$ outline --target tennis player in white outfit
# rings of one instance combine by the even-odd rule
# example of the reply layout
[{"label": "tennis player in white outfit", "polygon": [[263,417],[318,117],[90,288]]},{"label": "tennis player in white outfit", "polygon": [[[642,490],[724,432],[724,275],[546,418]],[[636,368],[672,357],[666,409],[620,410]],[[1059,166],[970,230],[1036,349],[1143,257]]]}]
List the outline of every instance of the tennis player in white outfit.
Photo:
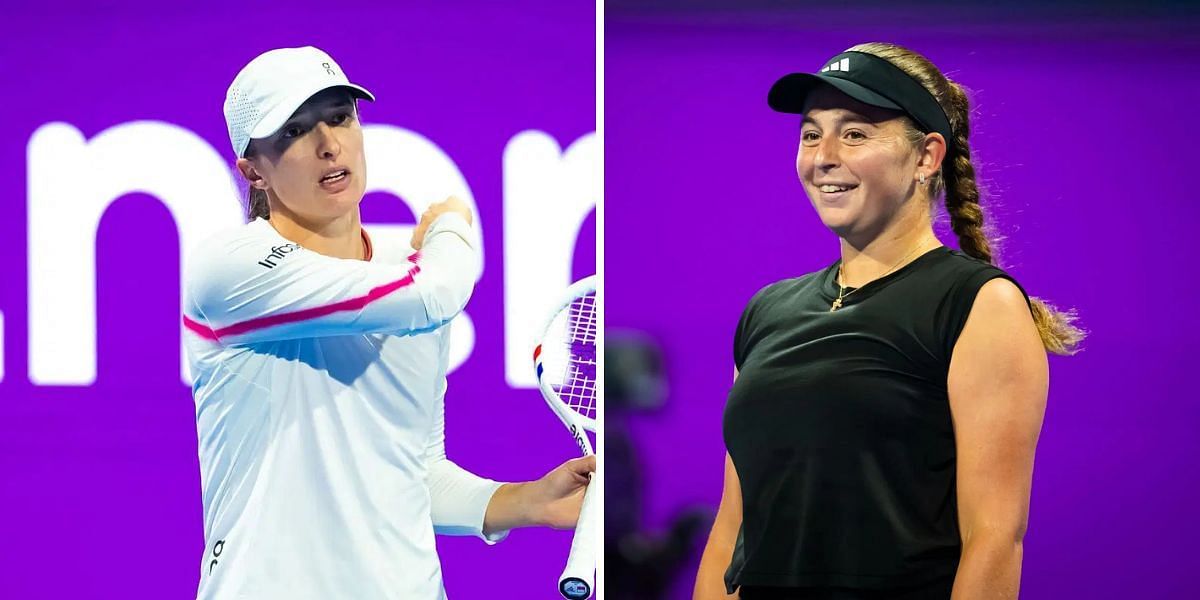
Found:
[{"label": "tennis player in white outfit", "polygon": [[475,535],[492,544],[520,526],[574,527],[594,458],[571,460],[531,483],[498,483],[469,473],[446,458],[443,441],[449,323],[466,305],[481,267],[470,209],[454,198],[433,205],[422,217],[409,244],[371,239],[360,223],[359,203],[364,193],[366,172],[356,101],[374,96],[349,82],[333,59],[316,48],[275,49],[256,58],[238,74],[227,94],[225,114],[239,170],[251,187],[251,223],[203,242],[186,276],[185,342],[194,379],[206,542],[197,596],[202,599],[378,599],[431,600],[446,598],[433,534]]}]

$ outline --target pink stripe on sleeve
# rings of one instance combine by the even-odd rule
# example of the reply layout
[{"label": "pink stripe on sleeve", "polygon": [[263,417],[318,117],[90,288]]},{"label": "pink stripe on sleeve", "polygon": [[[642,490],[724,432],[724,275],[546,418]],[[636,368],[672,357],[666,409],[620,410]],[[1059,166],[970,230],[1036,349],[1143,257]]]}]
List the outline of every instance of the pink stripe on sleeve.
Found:
[{"label": "pink stripe on sleeve", "polygon": [[216,334],[208,327],[189,318],[188,316],[184,315],[183,318],[183,325],[189,330],[203,338],[213,341],[218,341]]},{"label": "pink stripe on sleeve", "polygon": [[[406,276],[398,280],[375,287],[364,295],[327,305],[252,319],[215,330],[190,319],[186,315],[182,318],[185,327],[203,338],[219,342],[220,338],[237,335],[268,327],[314,319],[338,312],[358,310],[379,299],[414,282],[414,276],[420,272],[420,267],[414,264]],[[410,260],[414,260],[418,256],[414,254]]]}]

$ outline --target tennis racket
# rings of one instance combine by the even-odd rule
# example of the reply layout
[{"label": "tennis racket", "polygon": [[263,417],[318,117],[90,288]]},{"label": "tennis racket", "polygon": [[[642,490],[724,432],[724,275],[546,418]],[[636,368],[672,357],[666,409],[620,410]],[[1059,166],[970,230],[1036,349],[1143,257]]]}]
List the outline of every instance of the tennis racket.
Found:
[{"label": "tennis racket", "polygon": [[[569,286],[560,300],[554,304],[533,355],[539,387],[546,402],[567,428],[584,456],[595,453],[587,432],[595,433],[597,417],[597,367],[596,344],[598,329],[595,276],[589,276]],[[584,600],[593,594],[597,536],[600,477],[597,469],[586,489],[566,566],[559,580],[559,591],[567,600]]]}]

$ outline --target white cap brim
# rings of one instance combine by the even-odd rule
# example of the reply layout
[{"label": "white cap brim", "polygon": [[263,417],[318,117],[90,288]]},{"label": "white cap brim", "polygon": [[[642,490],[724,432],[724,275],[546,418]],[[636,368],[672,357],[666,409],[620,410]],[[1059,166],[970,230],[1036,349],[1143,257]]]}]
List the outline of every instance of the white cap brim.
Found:
[{"label": "white cap brim", "polygon": [[250,139],[261,139],[269,137],[278,131],[297,110],[307,101],[315,95],[327,89],[340,87],[349,89],[355,97],[365,99],[373,102],[376,97],[363,87],[349,83],[335,83],[333,84],[321,85],[313,89],[293,95],[271,109],[250,132]]}]

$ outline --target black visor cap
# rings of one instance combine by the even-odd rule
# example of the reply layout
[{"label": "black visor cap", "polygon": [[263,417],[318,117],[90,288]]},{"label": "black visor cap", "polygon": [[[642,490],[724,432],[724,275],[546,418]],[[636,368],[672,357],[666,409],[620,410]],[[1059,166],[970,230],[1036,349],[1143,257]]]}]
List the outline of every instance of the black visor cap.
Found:
[{"label": "black visor cap", "polygon": [[772,109],[782,113],[802,114],[807,96],[820,85],[827,84],[856,100],[868,105],[904,112],[926,131],[940,133],[945,139],[950,151],[954,146],[949,122],[942,108],[924,86],[887,60],[862,52],[845,52],[830,59],[818,74],[793,73],[780,78],[772,87],[768,95],[768,103]]}]

